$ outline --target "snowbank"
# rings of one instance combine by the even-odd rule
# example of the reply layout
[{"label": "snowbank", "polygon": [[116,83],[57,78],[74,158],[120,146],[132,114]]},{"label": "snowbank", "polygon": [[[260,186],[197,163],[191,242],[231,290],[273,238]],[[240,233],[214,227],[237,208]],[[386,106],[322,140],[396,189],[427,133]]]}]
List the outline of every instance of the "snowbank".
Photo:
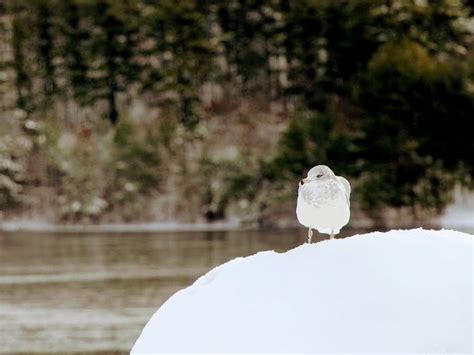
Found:
[{"label": "snowbank", "polygon": [[175,294],[152,316],[132,350],[133,354],[147,353],[198,352],[204,353],[245,352],[281,353],[286,352],[321,352],[472,353],[473,329],[473,236],[455,231],[427,231],[419,229],[360,235],[341,240],[326,241],[310,245],[306,244],[282,254],[269,251],[245,258],[238,258],[216,268],[199,279],[190,287]]}]

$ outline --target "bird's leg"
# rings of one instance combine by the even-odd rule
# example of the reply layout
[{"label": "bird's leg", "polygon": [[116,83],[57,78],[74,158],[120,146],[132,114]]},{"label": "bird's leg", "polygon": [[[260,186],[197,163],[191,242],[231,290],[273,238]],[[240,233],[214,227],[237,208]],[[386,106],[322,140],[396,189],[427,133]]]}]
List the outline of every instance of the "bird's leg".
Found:
[{"label": "bird's leg", "polygon": [[334,232],[332,229],[331,232],[330,239],[334,239]]},{"label": "bird's leg", "polygon": [[308,244],[312,243],[311,242],[312,237],[313,233],[312,229],[310,227],[308,230]]}]

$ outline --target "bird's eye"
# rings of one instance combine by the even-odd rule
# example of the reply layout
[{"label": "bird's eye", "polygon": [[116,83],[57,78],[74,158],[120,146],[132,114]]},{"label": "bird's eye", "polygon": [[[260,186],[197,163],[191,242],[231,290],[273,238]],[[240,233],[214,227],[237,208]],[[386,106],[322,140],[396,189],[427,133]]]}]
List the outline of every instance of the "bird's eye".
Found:
[{"label": "bird's eye", "polygon": [[322,174],[319,174],[315,177],[319,178],[323,176]]},{"label": "bird's eye", "polygon": [[300,186],[304,185],[304,181],[302,180],[300,180],[299,185]]}]

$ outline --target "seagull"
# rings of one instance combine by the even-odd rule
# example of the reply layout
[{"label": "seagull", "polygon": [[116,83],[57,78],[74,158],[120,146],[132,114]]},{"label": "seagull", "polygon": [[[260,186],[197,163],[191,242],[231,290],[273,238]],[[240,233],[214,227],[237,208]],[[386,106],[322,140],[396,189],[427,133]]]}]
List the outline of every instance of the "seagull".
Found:
[{"label": "seagull", "polygon": [[330,234],[330,239],[333,239],[335,234],[339,233],[341,228],[348,223],[350,216],[350,198],[351,188],[349,182],[344,177],[336,176],[332,170],[327,166],[323,165],[319,165],[310,169],[306,178],[302,179],[299,183],[296,213],[298,221],[303,225],[308,228],[308,243],[310,243],[313,233],[312,229],[316,229],[320,233]]}]

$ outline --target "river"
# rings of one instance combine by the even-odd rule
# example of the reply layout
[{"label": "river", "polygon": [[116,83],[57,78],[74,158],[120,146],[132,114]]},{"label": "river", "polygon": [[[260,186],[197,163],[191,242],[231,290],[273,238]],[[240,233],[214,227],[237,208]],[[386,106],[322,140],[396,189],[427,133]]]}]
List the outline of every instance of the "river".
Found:
[{"label": "river", "polygon": [[[128,353],[146,322],[161,304],[178,290],[188,286],[198,277],[214,267],[235,257],[246,256],[265,250],[286,251],[304,243],[306,239],[306,231],[302,229],[283,230],[212,232],[107,233],[42,233],[0,232],[0,348],[1,352],[32,353],[57,353],[74,352],[102,354]],[[365,232],[345,229],[339,237]],[[313,239],[316,243],[321,237],[316,233]]]}]

